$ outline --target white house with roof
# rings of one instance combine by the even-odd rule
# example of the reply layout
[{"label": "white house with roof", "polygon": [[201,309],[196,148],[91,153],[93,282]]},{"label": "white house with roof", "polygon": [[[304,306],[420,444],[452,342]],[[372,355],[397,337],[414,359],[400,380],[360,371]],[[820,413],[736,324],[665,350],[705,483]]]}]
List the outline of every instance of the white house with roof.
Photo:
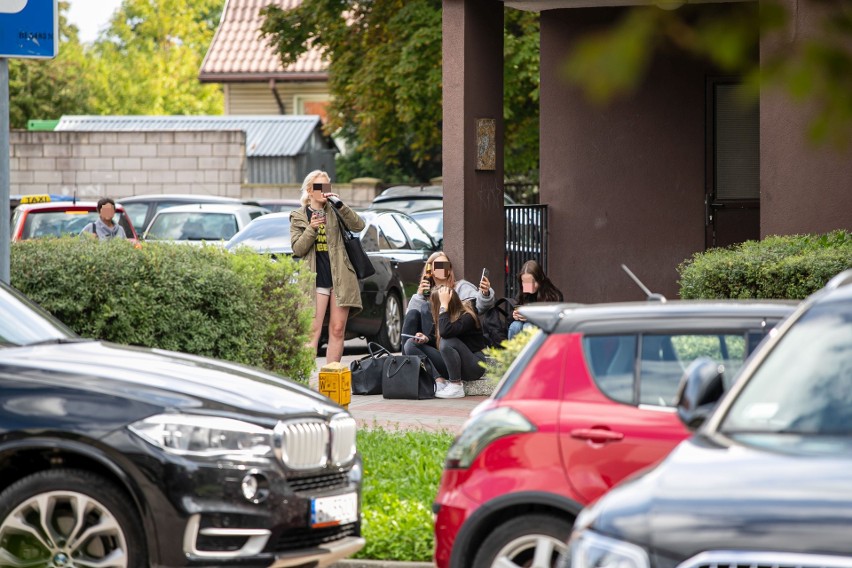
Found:
[{"label": "white house with roof", "polygon": [[225,115],[317,115],[325,118],[329,99],[327,61],[319,50],[311,48],[294,63],[284,68],[278,55],[259,34],[263,21],[259,10],[270,4],[275,4],[284,9],[291,9],[301,4],[301,0],[226,0],[218,28],[202,64],[199,74],[200,82],[222,84],[225,97]]}]

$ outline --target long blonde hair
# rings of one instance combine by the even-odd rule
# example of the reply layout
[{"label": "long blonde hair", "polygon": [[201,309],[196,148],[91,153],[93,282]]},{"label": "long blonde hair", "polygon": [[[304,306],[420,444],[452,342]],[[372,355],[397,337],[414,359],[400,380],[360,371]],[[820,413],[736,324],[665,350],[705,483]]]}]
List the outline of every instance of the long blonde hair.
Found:
[{"label": "long blonde hair", "polygon": [[[477,329],[481,329],[481,325],[475,309],[469,302],[462,301],[454,288],[450,287],[451,292],[451,296],[448,304],[447,311],[451,322],[455,322],[465,313],[471,314]],[[429,297],[431,311],[434,325],[436,340],[436,345],[440,345],[440,333],[438,325],[439,312],[440,308],[440,299],[437,290],[433,290]]]},{"label": "long blonde hair", "polygon": [[444,257],[451,265],[447,279],[447,285],[454,289],[456,282],[454,274],[454,268],[452,268],[452,264],[448,256],[442,251],[436,251],[429,256],[424,265],[421,275],[421,281],[426,275],[426,264],[428,264],[432,267],[433,275],[434,277],[434,263],[437,258]]},{"label": "long blonde hair", "polygon": [[305,176],[301,189],[300,201],[302,206],[307,206],[310,202],[312,189],[314,179],[324,174],[326,178],[330,180],[330,178],[327,172],[320,170],[314,170]]}]

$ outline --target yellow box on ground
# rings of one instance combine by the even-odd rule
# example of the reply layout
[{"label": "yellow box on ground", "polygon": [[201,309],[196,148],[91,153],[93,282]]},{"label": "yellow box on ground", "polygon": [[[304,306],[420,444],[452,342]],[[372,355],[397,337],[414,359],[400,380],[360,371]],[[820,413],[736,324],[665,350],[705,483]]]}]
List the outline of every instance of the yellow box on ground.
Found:
[{"label": "yellow box on ground", "polygon": [[347,409],[351,401],[351,370],[340,362],[333,362],[326,365],[321,368],[319,374],[319,391],[324,395],[343,407]]}]

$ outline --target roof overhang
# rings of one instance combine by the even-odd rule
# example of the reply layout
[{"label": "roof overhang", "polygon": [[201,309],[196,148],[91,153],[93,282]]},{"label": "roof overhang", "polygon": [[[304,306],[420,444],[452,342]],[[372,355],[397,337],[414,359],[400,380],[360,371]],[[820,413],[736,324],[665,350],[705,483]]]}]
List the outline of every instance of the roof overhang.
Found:
[{"label": "roof overhang", "polygon": [[675,9],[685,4],[699,4],[741,2],[758,1],[756,0],[502,0],[507,7],[525,11],[539,12],[545,10],[579,8],[626,6],[657,6],[664,9]]},{"label": "roof overhang", "polygon": [[288,83],[315,82],[327,82],[329,78],[328,73],[255,73],[246,72],[242,73],[200,73],[199,78],[200,82],[207,83],[267,83],[271,79],[277,82]]}]

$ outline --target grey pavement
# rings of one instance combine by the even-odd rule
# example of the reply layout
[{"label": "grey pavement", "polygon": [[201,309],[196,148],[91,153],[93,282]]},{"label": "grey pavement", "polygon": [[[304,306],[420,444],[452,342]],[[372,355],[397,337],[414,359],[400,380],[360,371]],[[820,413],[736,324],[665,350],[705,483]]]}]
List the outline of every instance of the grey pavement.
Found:
[{"label": "grey pavement", "polygon": [[[434,431],[450,431],[457,434],[475,407],[488,398],[484,393],[490,390],[484,381],[475,381],[466,387],[469,392],[480,393],[459,399],[395,400],[386,400],[380,395],[352,395],[348,409],[361,427],[392,429],[397,428],[406,430],[415,429]],[[365,340],[350,340],[345,343],[344,354],[341,363],[348,367],[350,363],[368,354]],[[317,371],[326,363],[325,356],[316,358]],[[311,388],[319,390],[316,378],[311,380]]]}]

